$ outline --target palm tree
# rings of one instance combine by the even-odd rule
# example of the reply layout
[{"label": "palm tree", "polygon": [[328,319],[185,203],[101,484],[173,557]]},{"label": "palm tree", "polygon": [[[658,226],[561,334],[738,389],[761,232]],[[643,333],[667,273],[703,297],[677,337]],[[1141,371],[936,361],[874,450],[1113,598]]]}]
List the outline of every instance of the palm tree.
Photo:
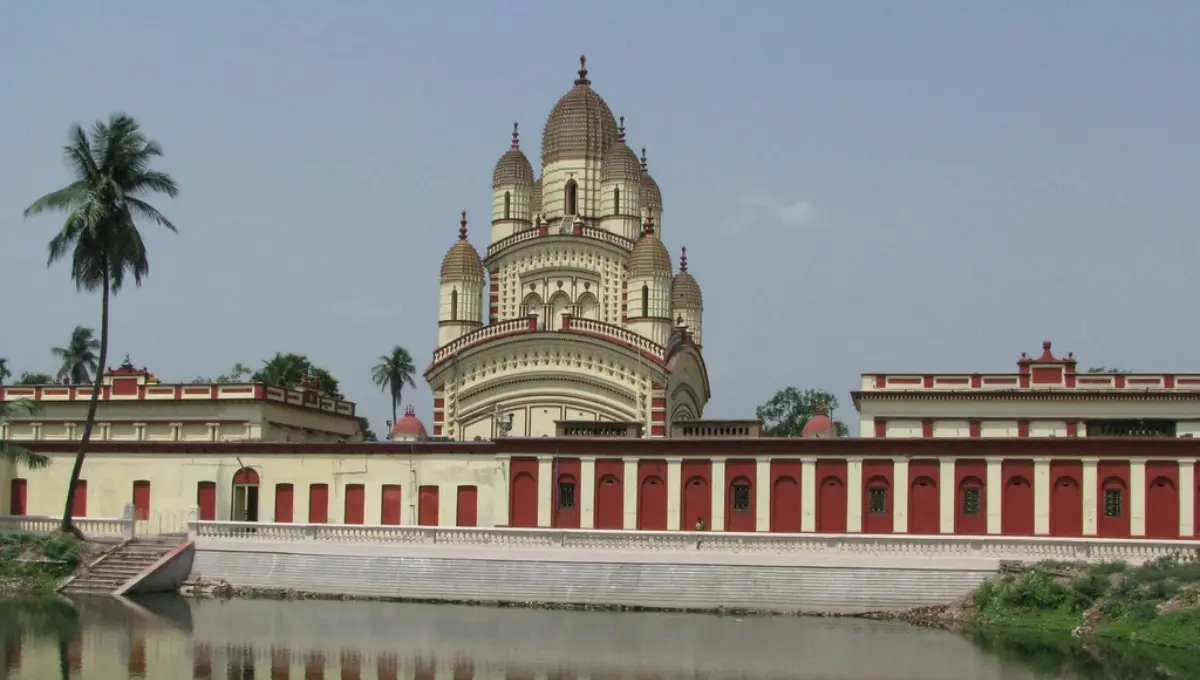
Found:
[{"label": "palm tree", "polygon": [[11,371],[7,368],[7,358],[0,358],[0,385],[3,385],[4,381],[12,375]]},{"label": "palm tree", "polygon": [[83,326],[77,326],[73,331],[69,342],[66,348],[57,347],[51,348],[51,353],[62,360],[62,364],[57,374],[59,379],[69,376],[71,384],[86,384],[92,382],[93,375],[99,371],[99,365],[96,352],[99,348],[99,343],[94,337],[94,330]]},{"label": "palm tree", "polygon": [[383,355],[378,358],[379,363],[374,367],[372,376],[374,383],[384,391],[390,393],[393,415],[392,424],[397,423],[397,408],[401,401],[402,390],[405,384],[415,388],[413,376],[416,370],[410,353],[404,348],[400,346],[394,346],[389,355]]},{"label": "palm tree", "polygon": [[[139,287],[149,271],[146,248],[134,218],[148,220],[174,232],[176,228],[164,214],[143,199],[147,195],[160,193],[174,198],[178,192],[177,184],[168,174],[152,169],[150,164],[162,154],[161,146],[145,136],[136,120],[129,115],[117,113],[106,122],[97,120],[89,134],[79,125],[72,126],[68,143],[62,150],[75,178],[69,185],[39,198],[24,211],[27,218],[46,212],[66,212],[65,223],[49,243],[48,266],[69,256],[72,277],[78,290],[101,291],[101,318],[97,367],[104,367],[108,353],[110,297],[120,292],[128,274]],[[73,501],[95,422],[99,396],[102,390],[102,370],[96,370],[86,418],[68,488],[62,520],[62,530],[81,536],[72,520]]]},{"label": "palm tree", "polygon": [[[45,456],[34,453],[0,436],[0,454],[0,459],[33,469],[43,468],[48,465],[49,459]],[[36,402],[24,399],[19,399],[12,401],[0,401],[0,434],[1,436],[5,424],[11,417],[30,415],[36,412],[37,408]]]}]

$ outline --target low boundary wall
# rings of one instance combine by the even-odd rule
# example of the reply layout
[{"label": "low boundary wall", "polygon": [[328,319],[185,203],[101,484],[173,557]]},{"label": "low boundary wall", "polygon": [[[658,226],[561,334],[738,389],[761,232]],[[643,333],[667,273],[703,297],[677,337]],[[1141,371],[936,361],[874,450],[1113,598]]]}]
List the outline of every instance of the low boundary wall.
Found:
[{"label": "low boundary wall", "polygon": [[842,613],[897,609],[948,602],[967,593],[998,570],[1003,560],[1123,560],[1135,562],[1200,546],[1200,542],[1177,541],[885,535],[841,535],[680,532],[649,532],[492,528],[488,529],[194,522],[189,526],[197,548],[192,579],[226,582],[235,587],[290,589],[332,595],[442,601],[470,601],[693,609],[731,608],[781,612]]}]

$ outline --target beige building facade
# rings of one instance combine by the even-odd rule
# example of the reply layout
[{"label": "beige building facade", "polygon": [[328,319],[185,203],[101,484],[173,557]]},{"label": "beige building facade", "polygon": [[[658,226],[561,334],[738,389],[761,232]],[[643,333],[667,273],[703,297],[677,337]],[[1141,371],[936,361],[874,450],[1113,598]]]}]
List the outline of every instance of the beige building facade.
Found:
[{"label": "beige building facade", "polygon": [[424,375],[434,394],[432,436],[467,441],[505,436],[554,436],[558,421],[633,422],[643,424],[646,437],[668,437],[674,422],[700,420],[710,394],[702,347],[702,295],[683,255],[677,273],[662,238],[663,195],[648,170],[644,148],[640,159],[628,145],[624,124],[592,87],[584,58],[572,87],[553,107],[543,130],[540,169],[536,176],[514,125],[511,144],[493,169],[490,241],[483,257],[468,240],[467,214],[461,216],[458,241],[446,253],[440,271],[438,348]]}]

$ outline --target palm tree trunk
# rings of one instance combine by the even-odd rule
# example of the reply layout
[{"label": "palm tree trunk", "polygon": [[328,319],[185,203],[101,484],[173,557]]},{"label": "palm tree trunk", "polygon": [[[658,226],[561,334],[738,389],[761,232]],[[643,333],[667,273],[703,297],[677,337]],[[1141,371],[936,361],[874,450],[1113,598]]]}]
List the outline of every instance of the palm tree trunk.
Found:
[{"label": "palm tree trunk", "polygon": [[392,424],[393,428],[398,422],[397,415],[397,407],[398,397],[394,391],[392,394],[392,409],[393,415]]},{"label": "palm tree trunk", "polygon": [[74,500],[96,418],[99,398],[103,387],[103,377],[106,364],[109,336],[110,279],[105,265],[102,272],[103,279],[102,294],[102,314],[100,332],[100,343],[97,369],[81,439],[70,478],[62,519],[61,530],[72,534],[78,538],[83,539],[82,532],[74,525],[73,518]]}]

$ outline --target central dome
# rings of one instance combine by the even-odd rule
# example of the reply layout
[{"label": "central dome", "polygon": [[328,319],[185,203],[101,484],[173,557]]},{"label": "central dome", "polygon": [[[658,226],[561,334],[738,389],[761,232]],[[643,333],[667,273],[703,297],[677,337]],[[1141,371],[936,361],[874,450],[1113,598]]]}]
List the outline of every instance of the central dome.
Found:
[{"label": "central dome", "polygon": [[581,56],[578,77],[574,82],[574,87],[561,97],[552,110],[545,124],[542,141],[542,168],[557,160],[585,158],[599,160],[619,136],[617,122],[609,106],[590,86],[591,82],[587,77],[586,57]]}]

